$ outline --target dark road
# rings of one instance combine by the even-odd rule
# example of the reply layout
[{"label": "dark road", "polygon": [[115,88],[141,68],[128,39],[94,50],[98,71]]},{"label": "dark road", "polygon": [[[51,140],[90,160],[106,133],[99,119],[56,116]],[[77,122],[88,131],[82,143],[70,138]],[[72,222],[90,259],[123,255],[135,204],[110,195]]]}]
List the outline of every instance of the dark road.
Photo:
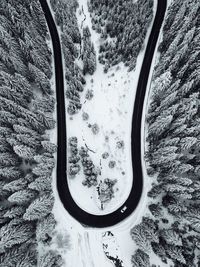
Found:
[{"label": "dark road", "polygon": [[[132,154],[133,181],[131,191],[127,199],[123,205],[115,211],[106,215],[93,215],[82,210],[74,201],[70,193],[67,181],[67,141],[66,124],[65,111],[64,88],[64,80],[61,49],[61,46],[56,26],[48,6],[45,0],[40,0],[41,5],[48,25],[53,45],[54,59],[55,63],[56,85],[57,111],[57,144],[58,148],[57,153],[57,187],[60,199],[63,205],[70,215],[82,224],[93,227],[106,227],[114,225],[122,221],[133,213],[139,202],[142,194],[143,186],[142,156],[141,153],[141,128],[142,116],[144,101],[149,74],[155,49],[159,34],[164,18],[167,4],[167,0],[158,0],[158,5],[153,25],[146,49],[146,50],[139,78],[138,83],[132,120],[131,144]],[[122,214],[121,210],[126,206],[127,208]]]}]

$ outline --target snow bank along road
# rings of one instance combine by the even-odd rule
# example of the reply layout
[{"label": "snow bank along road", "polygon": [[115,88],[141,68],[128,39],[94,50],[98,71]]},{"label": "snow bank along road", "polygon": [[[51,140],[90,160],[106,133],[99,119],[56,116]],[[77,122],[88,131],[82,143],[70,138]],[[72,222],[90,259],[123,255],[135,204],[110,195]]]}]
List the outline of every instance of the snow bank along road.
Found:
[{"label": "snow bank along road", "polygon": [[160,30],[164,17],[167,5],[167,0],[158,0],[157,9],[153,25],[146,49],[146,50],[139,78],[138,83],[132,120],[132,128],[131,137],[132,141],[131,146],[133,156],[132,160],[133,176],[133,182],[130,194],[124,204],[114,212],[104,215],[93,215],[82,210],[74,201],[70,193],[67,180],[67,138],[66,127],[65,110],[64,87],[63,67],[62,62],[61,46],[57,29],[46,0],[40,0],[40,3],[44,12],[51,36],[53,45],[54,59],[55,64],[56,84],[57,108],[57,124],[58,138],[57,143],[58,147],[57,154],[57,187],[60,198],[65,208],[69,214],[81,223],[88,226],[97,227],[106,227],[114,225],[120,222],[130,215],[134,211],[137,206],[141,196],[143,187],[143,176],[141,160],[141,124],[143,107],[145,94],[150,70],[153,56]]}]

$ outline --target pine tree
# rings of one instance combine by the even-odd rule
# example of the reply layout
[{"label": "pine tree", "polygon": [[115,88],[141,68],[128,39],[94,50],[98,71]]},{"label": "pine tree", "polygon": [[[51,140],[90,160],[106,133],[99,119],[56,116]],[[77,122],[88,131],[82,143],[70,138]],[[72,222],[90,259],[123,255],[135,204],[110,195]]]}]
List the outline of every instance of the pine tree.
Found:
[{"label": "pine tree", "polygon": [[168,244],[178,246],[182,246],[182,241],[180,235],[173,229],[164,229],[160,231],[159,234]]},{"label": "pine tree", "polygon": [[133,265],[133,267],[150,267],[150,260],[148,254],[146,254],[143,250],[137,249],[133,256],[132,255],[131,261]]},{"label": "pine tree", "polygon": [[[36,253],[36,247],[32,244],[27,244],[27,242],[19,246],[15,246],[10,249],[6,251],[6,253],[0,255],[0,266],[3,267],[17,267],[17,263],[22,264],[23,261],[25,261],[27,265],[23,266],[23,265],[20,267],[35,267],[36,263],[37,256]],[[28,265],[32,263],[35,263],[32,265]],[[27,262],[27,259],[29,259],[29,262]]]},{"label": "pine tree", "polygon": [[38,263],[38,267],[61,267],[63,263],[63,262],[60,255],[56,254],[56,252],[51,250],[50,250],[45,254],[43,254],[40,258]]},{"label": "pine tree", "polygon": [[171,258],[174,260],[176,260],[181,263],[185,264],[186,262],[184,257],[182,253],[182,251],[183,251],[181,247],[173,245],[166,245],[165,247],[166,251],[166,255],[167,253],[170,257]]},{"label": "pine tree", "polygon": [[25,212],[25,208],[22,206],[15,206],[11,207],[11,208],[7,210],[3,216],[6,218],[10,218],[12,219],[17,217],[21,217]]},{"label": "pine tree", "polygon": [[1,153],[0,164],[1,167],[12,166],[18,166],[20,163],[20,161],[18,157],[14,154],[8,153]]},{"label": "pine tree", "polygon": [[35,191],[34,191],[30,189],[23,189],[25,190],[20,190],[12,194],[8,199],[9,202],[15,203],[21,205],[26,205],[32,201],[36,196],[36,195]]},{"label": "pine tree", "polygon": [[32,148],[25,145],[15,145],[13,148],[14,151],[20,158],[29,160],[33,160],[33,159],[36,154],[35,149]]},{"label": "pine tree", "polygon": [[28,188],[35,190],[39,192],[45,191],[49,191],[49,193],[52,189],[52,185],[51,184],[52,180],[51,176],[42,176],[35,179],[35,180],[28,185]]},{"label": "pine tree", "polygon": [[13,193],[14,192],[18,192],[16,191],[22,190],[26,188],[28,183],[27,182],[24,178],[20,178],[18,179],[17,179],[8,183],[5,184],[3,188],[5,190]]},{"label": "pine tree", "polygon": [[56,222],[53,215],[51,214],[49,214],[49,215],[43,218],[42,220],[38,221],[37,225],[36,234],[37,241],[38,243],[40,242],[47,243],[47,245],[49,241],[51,241],[53,233],[54,233],[54,229],[56,224]]},{"label": "pine tree", "polygon": [[23,217],[24,219],[29,221],[42,219],[43,218],[51,212],[53,206],[53,202],[54,200],[52,196],[48,194],[43,194],[43,195],[33,201],[29,206],[26,211],[26,212]]},{"label": "pine tree", "polygon": [[45,152],[54,153],[57,151],[57,146],[55,144],[51,143],[48,141],[42,141],[41,144],[43,147],[45,151]]},{"label": "pine tree", "polygon": [[0,240],[2,250],[5,250],[6,248],[10,248],[14,246],[14,245],[18,245],[23,243],[30,239],[33,235],[34,231],[34,227],[29,224],[25,224],[25,223],[21,225],[11,226],[9,224],[5,227],[2,229],[5,231],[1,231],[1,242]]},{"label": "pine tree", "polygon": [[137,225],[131,229],[131,234],[132,238],[140,249],[147,251],[150,251],[151,249],[151,242],[158,242],[158,240],[157,233],[152,229],[148,227],[143,223]]},{"label": "pine tree", "polygon": [[17,179],[21,177],[22,173],[22,172],[19,168],[15,167],[2,167],[4,168],[0,168],[0,177],[8,180],[13,179]]}]

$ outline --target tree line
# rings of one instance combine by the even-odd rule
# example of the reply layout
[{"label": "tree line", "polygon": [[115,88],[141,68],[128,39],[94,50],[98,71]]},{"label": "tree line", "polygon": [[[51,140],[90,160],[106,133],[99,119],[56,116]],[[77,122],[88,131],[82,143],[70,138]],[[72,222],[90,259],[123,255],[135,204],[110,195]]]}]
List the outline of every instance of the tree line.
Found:
[{"label": "tree line", "polygon": [[0,7],[0,105],[0,267],[6,267],[27,266],[25,267],[37,266],[44,267],[49,266],[60,267],[62,259],[57,252],[49,249],[55,228],[56,222],[52,212],[54,201],[51,184],[52,180],[52,171],[55,165],[53,154],[56,150],[56,146],[51,143],[47,131],[54,128],[55,122],[52,115],[55,101],[50,82],[52,75],[52,53],[47,44],[49,37],[45,19],[38,0],[20,0],[16,2],[11,0],[6,1],[0,0]]},{"label": "tree line", "polygon": [[[200,258],[198,257],[200,248],[200,210],[199,206],[200,198],[199,166],[200,162],[200,141],[199,115],[200,108],[199,89],[200,81],[198,73],[200,65],[199,57],[200,53],[199,48],[200,33],[199,35],[200,20],[198,15],[200,10],[200,5],[199,1],[181,1],[173,1],[169,8],[163,29],[163,39],[159,46],[160,57],[154,71],[151,89],[150,103],[148,113],[146,120],[148,125],[148,134],[147,138],[148,146],[148,150],[145,156],[149,166],[147,171],[152,178],[152,189],[148,192],[149,200],[149,216],[143,218],[143,222],[133,228],[131,234],[139,248],[133,257],[133,262],[138,261],[136,266],[150,266],[150,262],[149,255],[152,251],[160,257],[161,261],[167,264],[171,261],[175,267],[194,267],[200,265]],[[144,249],[148,246],[148,250]]]},{"label": "tree line", "polygon": [[[76,11],[78,7],[78,1],[59,1],[51,0],[50,2],[54,12],[57,25],[60,26],[61,32],[61,36],[62,50],[64,58],[65,70],[66,91],[67,103],[67,111],[69,115],[75,115],[81,110],[82,106],[81,99],[81,94],[84,90],[84,85],[86,84],[85,75],[88,74],[92,75],[96,69],[96,53],[94,49],[94,46],[91,41],[91,34],[88,27],[84,27],[81,30],[78,24],[76,16]],[[81,61],[83,66],[82,68],[74,61],[77,60]]]}]

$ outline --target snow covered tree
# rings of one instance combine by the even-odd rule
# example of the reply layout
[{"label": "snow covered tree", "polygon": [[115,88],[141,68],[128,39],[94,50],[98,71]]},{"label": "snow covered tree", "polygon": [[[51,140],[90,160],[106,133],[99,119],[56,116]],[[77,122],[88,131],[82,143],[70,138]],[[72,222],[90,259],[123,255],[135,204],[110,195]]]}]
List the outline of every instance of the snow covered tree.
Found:
[{"label": "snow covered tree", "polygon": [[37,258],[36,249],[35,245],[31,244],[28,244],[27,242],[19,246],[15,246],[8,250],[4,253],[0,255],[0,266],[13,267],[13,266],[20,267],[35,267],[35,266],[37,263]]},{"label": "snow covered tree", "polygon": [[3,167],[1,168],[0,169],[0,177],[3,178],[7,179],[7,180],[20,178],[20,177],[22,173],[22,171],[17,167]]},{"label": "snow covered tree", "polygon": [[38,267],[61,267],[63,263],[63,262],[60,255],[56,254],[56,252],[52,250],[50,250],[45,254],[43,254],[40,258],[38,263]]},{"label": "snow covered tree", "polygon": [[45,151],[45,152],[54,153],[57,151],[57,146],[54,144],[48,141],[42,141],[41,144],[43,147]]},{"label": "snow covered tree", "polygon": [[171,245],[182,246],[182,241],[180,235],[173,229],[164,229],[159,232],[160,237],[162,237],[167,243]]},{"label": "snow covered tree", "polygon": [[148,207],[150,211],[154,217],[158,217],[159,218],[163,216],[163,211],[161,206],[158,202],[157,204],[150,204]]},{"label": "snow covered tree", "polygon": [[47,243],[52,240],[52,237],[56,223],[56,222],[52,214],[51,214],[41,219],[43,220],[38,221],[36,231],[36,236],[38,244],[40,242]]},{"label": "snow covered tree", "polygon": [[32,225],[23,223],[25,224],[17,225],[9,225],[9,224],[2,228],[0,233],[1,239],[0,243],[1,245],[1,250],[4,251],[5,249],[13,247],[15,245],[21,244],[25,242],[30,239],[33,235],[34,231],[34,227]]},{"label": "snow covered tree", "polygon": [[33,160],[34,157],[36,153],[35,149],[32,148],[25,145],[15,145],[13,148],[14,152],[21,158],[29,160]]},{"label": "snow covered tree", "polygon": [[38,177],[32,182],[28,185],[28,189],[29,188],[33,190],[35,190],[39,192],[45,191],[49,191],[49,193],[52,189],[52,185],[51,184],[52,180],[51,176],[41,176],[39,177]]},{"label": "snow covered tree", "polygon": [[131,266],[136,267],[150,267],[150,258],[143,250],[139,249],[137,249],[133,256],[132,255],[131,261],[133,265]]},{"label": "snow covered tree", "polygon": [[3,216],[6,218],[10,218],[12,219],[14,218],[23,216],[23,215],[25,212],[25,208],[22,206],[18,206],[16,205],[7,210]]},{"label": "snow covered tree", "polygon": [[[31,213],[30,205],[35,200],[41,198],[45,190],[52,194],[51,187],[51,174],[54,164],[52,160],[55,147],[49,143],[49,137],[43,140],[43,136],[46,130],[51,129],[55,126],[52,114],[55,101],[52,92],[50,81],[52,74],[52,53],[47,43],[49,36],[44,15],[38,1],[27,1],[19,0],[17,4],[12,0],[8,0],[5,5],[4,1],[0,1],[0,8],[2,12],[0,19],[1,24],[0,31],[1,47],[0,78],[1,82],[0,95],[0,151],[1,155],[0,164],[0,188],[1,194],[0,199],[4,209],[2,210],[0,206],[0,266],[5,267],[34,267],[37,265],[36,228],[39,218],[34,221],[28,221],[23,218],[24,214]],[[38,163],[33,157],[39,155],[45,159],[48,153],[49,158]],[[48,174],[46,178],[42,180],[41,175]],[[53,232],[53,228],[49,228],[49,233]],[[31,171],[35,167],[34,173]],[[46,184],[42,184],[45,180]],[[46,210],[48,205],[46,202]]]},{"label": "snow covered tree", "polygon": [[54,202],[53,196],[52,196],[48,194],[45,194],[41,196],[33,201],[26,210],[26,211],[23,217],[24,219],[29,221],[42,219],[43,218],[51,212],[53,205],[53,200]]},{"label": "snow covered tree", "polygon": [[26,189],[28,183],[27,182],[25,178],[21,178],[17,179],[8,183],[5,184],[3,188],[5,190],[14,193],[12,192],[16,192],[20,190]]},{"label": "snow covered tree", "polygon": [[144,222],[138,225],[137,225],[131,229],[131,236],[133,240],[134,240],[138,247],[144,251],[150,251],[151,249],[151,242],[158,242],[158,235],[154,228],[149,227],[145,222],[144,224]]},{"label": "snow covered tree", "polygon": [[14,203],[21,205],[26,205],[32,201],[36,196],[36,195],[35,191],[34,191],[30,189],[23,189],[25,190],[20,190],[14,193],[9,196],[8,201]]},{"label": "snow covered tree", "polygon": [[186,263],[185,259],[182,253],[183,251],[183,249],[181,247],[173,245],[166,245],[165,247],[166,251],[166,255],[167,253],[171,259],[172,258],[174,260],[184,264]]}]

